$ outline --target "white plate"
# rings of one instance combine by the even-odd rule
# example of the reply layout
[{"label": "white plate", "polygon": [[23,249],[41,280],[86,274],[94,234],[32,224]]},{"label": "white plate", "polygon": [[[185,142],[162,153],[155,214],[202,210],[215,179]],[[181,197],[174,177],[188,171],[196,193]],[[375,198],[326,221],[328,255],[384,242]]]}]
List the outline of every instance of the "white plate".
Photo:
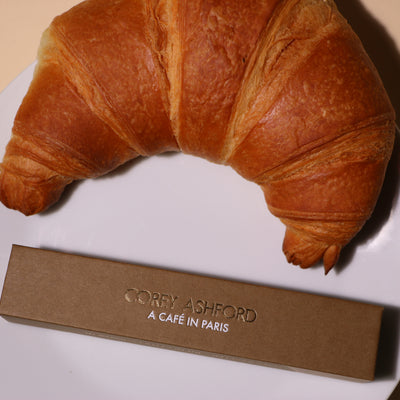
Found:
[{"label": "white plate", "polygon": [[[399,358],[397,344],[399,340],[400,272],[397,265],[400,258],[400,232],[398,198],[399,170],[398,155],[390,164],[384,190],[373,218],[344,254],[338,268],[325,277],[321,267],[304,271],[287,264],[280,249],[285,227],[268,213],[262,194],[256,185],[245,181],[228,168],[215,165],[194,157],[177,154],[157,157],[133,163],[106,177],[81,183],[72,187],[51,212],[27,218],[0,205],[0,290],[3,284],[12,243],[164,267],[347,298],[386,306],[376,380],[371,383],[357,383],[165,350],[10,323],[0,318],[0,398],[10,400],[130,399],[135,398],[157,399],[292,399],[384,399],[390,394],[399,379]],[[33,65],[0,94],[0,158],[8,141],[14,116],[31,79]]]}]

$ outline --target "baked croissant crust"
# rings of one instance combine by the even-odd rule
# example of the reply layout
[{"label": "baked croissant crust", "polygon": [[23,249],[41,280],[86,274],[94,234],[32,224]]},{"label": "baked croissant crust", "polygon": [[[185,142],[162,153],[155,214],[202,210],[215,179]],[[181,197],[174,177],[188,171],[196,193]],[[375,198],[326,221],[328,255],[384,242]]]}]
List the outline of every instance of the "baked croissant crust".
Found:
[{"label": "baked croissant crust", "polygon": [[262,187],[269,210],[287,226],[282,249],[288,261],[306,268],[323,259],[326,273],[336,263],[341,250],[361,228],[372,212],[381,189],[394,141],[394,112],[377,72],[359,40],[331,0],[88,0],[55,18],[43,35],[33,80],[16,116],[12,135],[0,168],[0,199],[8,207],[29,215],[41,212],[58,200],[66,185],[75,180],[97,177],[138,156],[149,156],[168,151],[179,151],[232,167],[238,174]]}]

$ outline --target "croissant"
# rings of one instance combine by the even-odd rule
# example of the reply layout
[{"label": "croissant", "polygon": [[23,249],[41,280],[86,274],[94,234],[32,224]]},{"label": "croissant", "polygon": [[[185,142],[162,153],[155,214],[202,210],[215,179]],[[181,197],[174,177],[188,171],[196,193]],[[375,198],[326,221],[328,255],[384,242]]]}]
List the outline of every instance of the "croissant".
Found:
[{"label": "croissant", "polygon": [[287,226],[282,248],[289,262],[307,268],[323,259],[326,273],[336,264],[341,250],[357,233],[372,213],[379,195],[394,142],[395,115],[379,76],[357,37],[331,0],[86,0],[54,19],[42,38],[33,80],[15,118],[12,135],[0,168],[0,199],[8,207],[29,215],[41,212],[58,200],[66,185],[75,180],[97,177],[138,156],[150,156],[169,151],[180,151],[231,167],[246,179],[258,184],[263,191],[269,210]]}]

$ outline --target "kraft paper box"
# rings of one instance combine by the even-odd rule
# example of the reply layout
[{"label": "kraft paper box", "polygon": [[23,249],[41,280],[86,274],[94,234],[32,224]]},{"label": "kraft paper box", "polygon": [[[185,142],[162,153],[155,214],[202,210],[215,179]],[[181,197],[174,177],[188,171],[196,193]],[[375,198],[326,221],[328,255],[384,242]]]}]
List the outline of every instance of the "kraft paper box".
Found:
[{"label": "kraft paper box", "polygon": [[63,329],[182,350],[271,366],[297,369],[362,380],[373,380],[383,307],[363,303],[189,274],[13,245],[0,303],[0,314],[10,320]]}]

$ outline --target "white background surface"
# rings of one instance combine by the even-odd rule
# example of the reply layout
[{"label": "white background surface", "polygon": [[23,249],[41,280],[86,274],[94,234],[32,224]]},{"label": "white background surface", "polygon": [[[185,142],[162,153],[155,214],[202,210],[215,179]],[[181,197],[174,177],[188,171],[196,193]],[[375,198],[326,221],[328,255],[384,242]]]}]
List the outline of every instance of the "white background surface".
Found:
[{"label": "white background surface", "polygon": [[[398,198],[399,164],[398,154],[390,165],[384,191],[373,218],[345,253],[338,268],[325,277],[320,267],[304,271],[287,264],[280,250],[285,227],[268,213],[261,191],[255,185],[245,181],[228,168],[214,165],[197,158],[178,154],[157,157],[133,163],[106,177],[74,185],[51,212],[27,218],[0,205],[0,289],[3,283],[12,243],[46,248],[223,277],[341,297],[379,304],[386,306],[383,328],[383,341],[378,360],[377,379],[371,383],[357,383],[307,374],[251,365],[56,331],[13,324],[0,319],[0,400],[93,399],[226,399],[384,399],[389,395],[399,378],[399,359],[397,345],[399,341],[400,295],[399,286],[400,232]],[[359,8],[359,2],[348,0],[348,13],[357,13],[357,23],[373,56],[381,56],[377,64],[399,114],[395,70],[400,66],[397,45],[400,39],[387,32],[370,16],[400,15],[400,3],[368,1],[368,11]],[[8,140],[14,116],[31,78],[31,66],[0,94],[0,159]],[[399,152],[398,142],[395,151]]]}]

